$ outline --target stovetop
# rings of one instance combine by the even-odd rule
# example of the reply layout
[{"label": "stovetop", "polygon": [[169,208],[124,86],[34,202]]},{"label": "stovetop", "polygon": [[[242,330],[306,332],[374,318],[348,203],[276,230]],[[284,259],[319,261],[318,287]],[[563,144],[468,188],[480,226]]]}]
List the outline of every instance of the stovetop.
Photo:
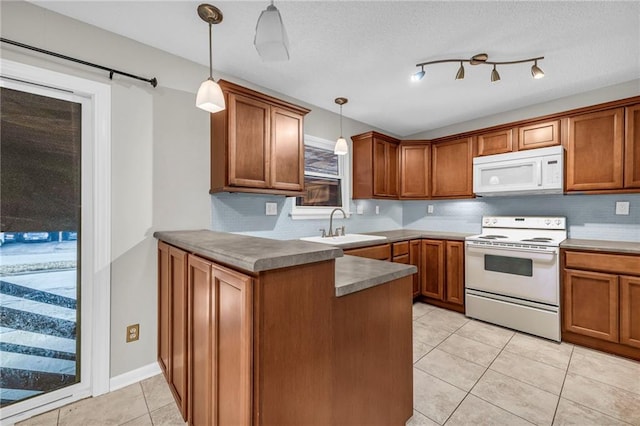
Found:
[{"label": "stovetop", "polygon": [[566,218],[562,217],[502,216],[484,216],[482,222],[483,226],[481,234],[470,236],[465,239],[468,241],[473,241],[490,245],[510,245],[557,246],[566,239],[567,235],[566,228]]}]

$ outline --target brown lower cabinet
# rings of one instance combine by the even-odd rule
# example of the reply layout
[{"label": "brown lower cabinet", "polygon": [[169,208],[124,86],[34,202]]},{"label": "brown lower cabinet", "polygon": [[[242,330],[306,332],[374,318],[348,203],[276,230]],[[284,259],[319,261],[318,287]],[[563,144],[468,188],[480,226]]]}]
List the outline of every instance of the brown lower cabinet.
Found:
[{"label": "brown lower cabinet", "polygon": [[464,313],[464,242],[460,241],[422,239],[421,254],[421,294],[425,302]]},{"label": "brown lower cabinet", "polygon": [[409,276],[341,297],[335,297],[335,261],[331,260],[256,273],[247,273],[228,268],[159,241],[159,327],[158,360],[183,416],[190,425],[333,425],[359,424],[376,425],[405,424],[412,414],[412,311],[411,304],[412,282]]},{"label": "brown lower cabinet", "polygon": [[640,256],[621,254],[568,250],[562,250],[563,273],[562,286],[562,340],[640,360]]}]

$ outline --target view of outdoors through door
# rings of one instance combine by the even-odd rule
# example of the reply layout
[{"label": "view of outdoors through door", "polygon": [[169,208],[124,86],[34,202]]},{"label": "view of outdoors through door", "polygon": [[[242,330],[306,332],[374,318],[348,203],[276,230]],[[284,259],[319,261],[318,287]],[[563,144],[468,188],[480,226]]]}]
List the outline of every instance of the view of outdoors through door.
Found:
[{"label": "view of outdoors through door", "polygon": [[80,254],[81,103],[1,87],[0,92],[0,394],[1,407],[80,382],[79,338],[80,334],[80,289],[79,282]]}]

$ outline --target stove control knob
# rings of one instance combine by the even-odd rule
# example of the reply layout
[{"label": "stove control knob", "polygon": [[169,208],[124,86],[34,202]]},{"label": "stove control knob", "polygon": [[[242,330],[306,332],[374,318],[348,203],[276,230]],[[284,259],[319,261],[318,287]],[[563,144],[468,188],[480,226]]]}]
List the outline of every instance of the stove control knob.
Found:
[{"label": "stove control knob", "polygon": [[555,222],[556,225],[560,225],[561,224],[561,220],[560,219],[556,219]]},{"label": "stove control knob", "polygon": [[485,218],[484,220],[484,224],[487,225],[490,223],[490,219],[489,218]]},{"label": "stove control knob", "polygon": [[495,218],[492,219],[492,224],[496,224],[497,223],[497,219]]},{"label": "stove control knob", "polygon": [[545,223],[548,227],[551,223],[551,220],[549,219],[545,219]]}]

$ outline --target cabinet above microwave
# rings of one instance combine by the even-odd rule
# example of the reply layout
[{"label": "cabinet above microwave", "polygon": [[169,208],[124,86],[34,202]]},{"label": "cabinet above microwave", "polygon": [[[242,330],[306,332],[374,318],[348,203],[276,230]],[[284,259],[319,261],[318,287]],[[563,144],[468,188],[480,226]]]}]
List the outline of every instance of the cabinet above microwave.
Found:
[{"label": "cabinet above microwave", "polygon": [[564,158],[564,149],[561,145],[544,148],[473,158],[473,189],[475,194],[481,196],[519,195],[534,194],[563,194]]}]

